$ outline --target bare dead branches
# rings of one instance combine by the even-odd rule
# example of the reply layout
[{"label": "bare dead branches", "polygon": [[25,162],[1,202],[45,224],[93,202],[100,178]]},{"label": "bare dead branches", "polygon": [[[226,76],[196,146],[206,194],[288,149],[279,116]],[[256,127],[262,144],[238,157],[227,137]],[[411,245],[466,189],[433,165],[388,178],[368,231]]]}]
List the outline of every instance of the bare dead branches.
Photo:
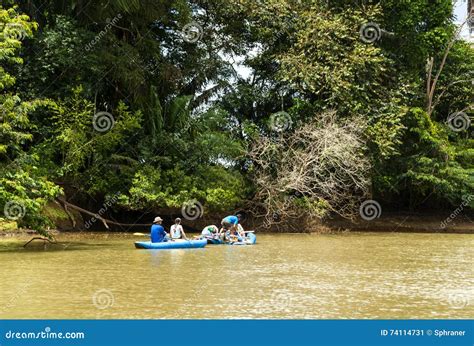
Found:
[{"label": "bare dead branches", "polygon": [[359,198],[368,194],[369,188],[369,160],[364,154],[365,145],[362,136],[363,126],[358,122],[354,121],[341,124],[336,122],[336,112],[330,112],[320,116],[318,120],[307,124],[288,135],[283,135],[276,141],[266,137],[261,138],[255,142],[249,154],[255,168],[255,180],[258,190],[255,197],[256,201],[265,203],[263,215],[268,225],[282,222],[286,219],[306,216],[312,218],[320,218],[328,211],[335,212],[345,217],[350,217],[355,214]]}]

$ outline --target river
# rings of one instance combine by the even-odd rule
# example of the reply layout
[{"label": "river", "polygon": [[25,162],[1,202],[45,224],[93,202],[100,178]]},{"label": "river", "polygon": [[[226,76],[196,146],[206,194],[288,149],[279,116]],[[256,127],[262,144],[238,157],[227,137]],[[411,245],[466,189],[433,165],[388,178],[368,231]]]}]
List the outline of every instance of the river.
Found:
[{"label": "river", "polygon": [[474,301],[473,236],[460,234],[342,233],[329,235],[309,234],[259,234],[256,246],[241,246],[209,245],[203,249],[173,250],[159,251],[134,249],[133,241],[144,239],[130,234],[110,233],[63,234],[58,237],[61,245],[48,245],[45,250],[40,243],[26,249],[13,246],[19,244],[4,240],[0,240],[0,318],[33,318],[52,319],[75,318],[160,319],[263,318],[322,319],[359,318],[394,319],[417,318],[472,318],[474,314]]}]

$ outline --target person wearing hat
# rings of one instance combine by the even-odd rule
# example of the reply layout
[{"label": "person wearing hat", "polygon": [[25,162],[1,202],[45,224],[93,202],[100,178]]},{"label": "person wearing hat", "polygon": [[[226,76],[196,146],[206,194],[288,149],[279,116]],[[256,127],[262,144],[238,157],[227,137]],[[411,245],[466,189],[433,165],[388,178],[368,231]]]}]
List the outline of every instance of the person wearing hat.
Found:
[{"label": "person wearing hat", "polygon": [[208,225],[202,230],[201,235],[205,237],[210,237],[212,238],[216,236],[219,232],[219,228],[217,226],[213,225]]},{"label": "person wearing hat", "polygon": [[163,242],[167,241],[167,234],[162,224],[163,219],[161,217],[157,216],[155,218],[151,227],[151,235],[150,233],[151,241],[152,243],[156,243]]},{"label": "person wearing hat", "polygon": [[181,220],[180,218],[176,218],[175,220],[175,224],[172,225],[170,230],[171,238],[172,239],[180,239],[184,238],[184,239],[188,240],[188,239],[185,233],[181,224]]}]

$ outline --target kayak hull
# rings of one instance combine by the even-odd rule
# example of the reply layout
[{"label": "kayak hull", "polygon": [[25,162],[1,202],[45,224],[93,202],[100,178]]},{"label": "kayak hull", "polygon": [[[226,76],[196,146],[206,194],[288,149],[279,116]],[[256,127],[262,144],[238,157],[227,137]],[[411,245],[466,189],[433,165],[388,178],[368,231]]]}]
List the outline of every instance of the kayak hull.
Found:
[{"label": "kayak hull", "polygon": [[204,248],[207,244],[207,240],[190,240],[188,241],[184,240],[182,241],[169,241],[165,242],[153,243],[149,241],[143,242],[135,242],[135,247],[138,249],[153,249],[157,250],[168,249],[179,249],[200,248]]}]

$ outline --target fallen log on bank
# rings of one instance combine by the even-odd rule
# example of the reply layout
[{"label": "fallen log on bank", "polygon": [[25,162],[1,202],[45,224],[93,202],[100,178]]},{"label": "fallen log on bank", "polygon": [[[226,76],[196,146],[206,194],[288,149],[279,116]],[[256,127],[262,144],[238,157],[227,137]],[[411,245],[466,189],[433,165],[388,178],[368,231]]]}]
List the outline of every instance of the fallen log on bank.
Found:
[{"label": "fallen log on bank", "polygon": [[58,243],[54,240],[49,239],[45,237],[33,237],[33,238],[28,241],[28,242],[23,245],[23,247],[25,247],[30,243],[35,240],[43,240],[44,242],[48,241],[47,242],[54,244]]}]

